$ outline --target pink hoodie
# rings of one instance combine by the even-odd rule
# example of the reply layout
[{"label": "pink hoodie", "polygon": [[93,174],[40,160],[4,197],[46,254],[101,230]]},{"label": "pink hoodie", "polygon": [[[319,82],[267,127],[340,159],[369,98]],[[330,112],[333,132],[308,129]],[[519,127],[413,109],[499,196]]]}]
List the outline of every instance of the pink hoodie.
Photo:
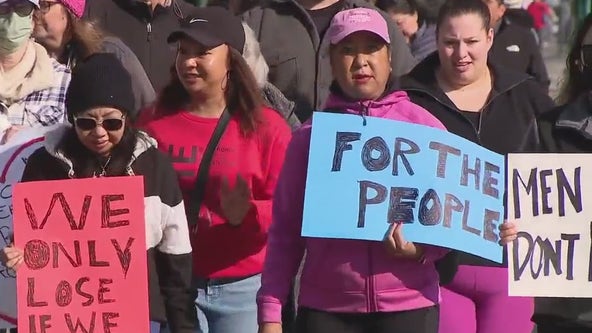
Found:
[{"label": "pink hoodie", "polygon": [[[332,312],[351,313],[386,312],[402,311],[432,306],[439,303],[439,278],[433,262],[447,253],[447,249],[425,245],[426,264],[407,259],[396,259],[389,255],[381,242],[350,240],[310,238],[301,237],[303,205],[312,122],[308,121],[294,133],[286,154],[286,159],[274,194],[273,220],[268,237],[268,248],[262,276],[262,285],[257,298],[259,322],[281,322],[281,308],[287,297],[305,252],[306,257],[300,282],[299,306]],[[404,91],[395,91],[376,101],[354,102],[346,101],[333,93],[329,97],[324,109],[409,122],[444,129],[443,125],[426,110],[412,103]]]}]

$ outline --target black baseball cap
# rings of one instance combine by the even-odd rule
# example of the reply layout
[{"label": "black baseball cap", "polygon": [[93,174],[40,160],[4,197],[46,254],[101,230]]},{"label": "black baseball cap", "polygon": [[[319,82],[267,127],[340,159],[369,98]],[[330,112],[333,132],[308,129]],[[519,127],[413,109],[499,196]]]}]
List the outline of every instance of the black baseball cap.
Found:
[{"label": "black baseball cap", "polygon": [[225,8],[213,6],[215,7],[203,7],[194,9],[180,21],[180,28],[169,35],[167,39],[167,43],[174,43],[185,37],[191,38],[209,49],[216,47],[223,44],[226,44],[235,49],[242,54],[245,42],[245,35],[241,19],[233,14]]}]

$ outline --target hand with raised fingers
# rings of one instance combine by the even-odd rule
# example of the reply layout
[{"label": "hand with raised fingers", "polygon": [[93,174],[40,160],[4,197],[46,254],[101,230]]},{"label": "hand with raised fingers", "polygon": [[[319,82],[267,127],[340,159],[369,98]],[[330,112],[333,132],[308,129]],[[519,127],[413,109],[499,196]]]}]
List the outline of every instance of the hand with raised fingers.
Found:
[{"label": "hand with raised fingers", "polygon": [[388,253],[396,257],[408,258],[409,259],[419,260],[423,255],[423,248],[411,242],[406,241],[403,235],[402,228],[403,230],[403,223],[397,222],[391,224],[384,238],[383,243]]},{"label": "hand with raised fingers", "polygon": [[242,222],[251,207],[251,191],[247,182],[244,178],[238,175],[234,188],[230,188],[227,177],[222,179],[220,194],[220,200],[223,213],[226,218],[228,223],[233,226],[239,226]]}]

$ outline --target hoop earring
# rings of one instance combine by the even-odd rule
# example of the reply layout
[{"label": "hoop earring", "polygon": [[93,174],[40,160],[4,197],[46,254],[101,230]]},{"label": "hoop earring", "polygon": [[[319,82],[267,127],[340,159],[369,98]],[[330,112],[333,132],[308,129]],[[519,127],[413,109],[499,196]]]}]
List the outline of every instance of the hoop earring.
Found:
[{"label": "hoop earring", "polygon": [[230,71],[231,70],[227,71],[225,78],[221,81],[221,87],[223,91],[227,91],[229,86],[230,78]]}]

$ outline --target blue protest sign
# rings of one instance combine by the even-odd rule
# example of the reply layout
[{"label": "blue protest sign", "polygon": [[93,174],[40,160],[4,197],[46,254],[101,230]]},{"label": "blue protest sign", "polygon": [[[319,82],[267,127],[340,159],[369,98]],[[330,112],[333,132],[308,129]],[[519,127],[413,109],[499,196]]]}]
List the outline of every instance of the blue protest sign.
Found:
[{"label": "blue protest sign", "polygon": [[467,140],[442,130],[419,125],[366,116],[365,127],[361,116],[354,115],[314,112],[305,197],[302,236],[311,237],[369,240],[382,240],[391,222],[404,222],[403,230],[407,240],[455,249],[498,262],[502,262],[502,248],[498,243],[498,227],[503,221],[504,212],[503,199],[505,179],[504,156],[489,151]]}]

